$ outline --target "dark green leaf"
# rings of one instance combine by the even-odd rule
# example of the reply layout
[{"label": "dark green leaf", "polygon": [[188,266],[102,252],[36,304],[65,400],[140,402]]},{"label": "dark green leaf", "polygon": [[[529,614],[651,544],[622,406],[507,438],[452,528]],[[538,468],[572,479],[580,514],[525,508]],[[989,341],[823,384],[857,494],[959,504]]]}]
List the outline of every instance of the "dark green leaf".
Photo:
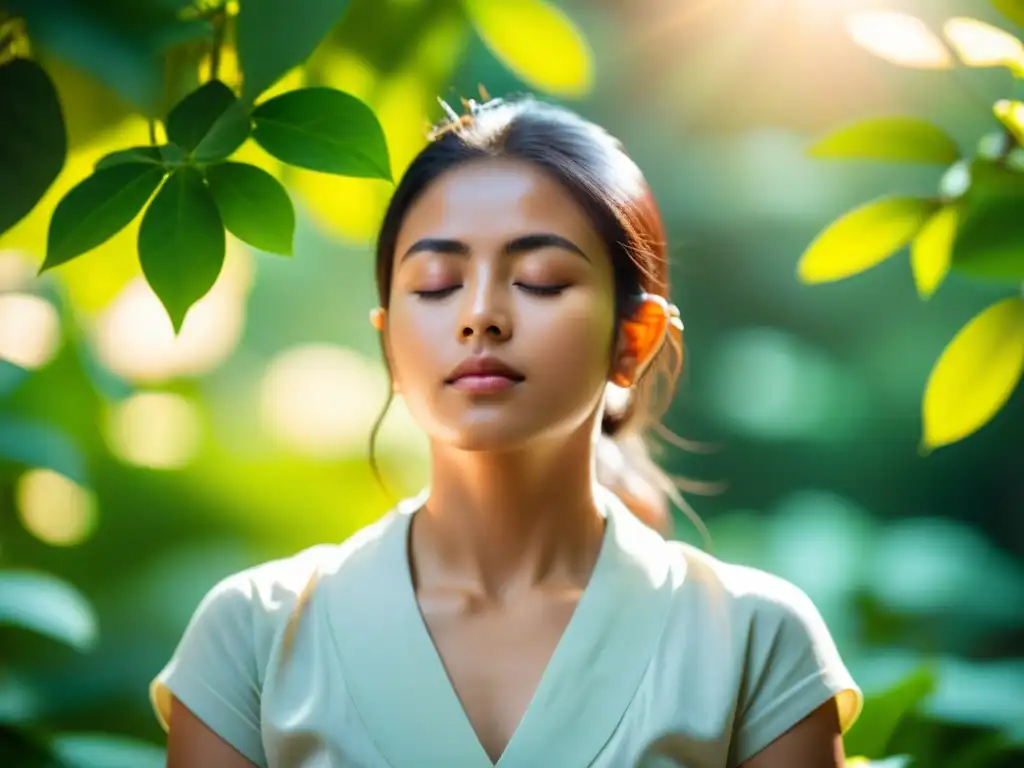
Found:
[{"label": "dark green leaf", "polygon": [[168,143],[159,146],[158,150],[165,164],[172,165],[180,165],[188,162],[188,155],[182,148],[173,143]]},{"label": "dark green leaf", "polygon": [[869,159],[888,161],[945,164],[953,163],[961,156],[956,143],[945,131],[931,123],[920,119],[901,117],[890,117],[877,119],[863,120],[842,128],[822,138],[809,148],[808,154],[814,157],[824,158]]},{"label": "dark green leaf", "polygon": [[991,0],[992,4],[1004,15],[1019,26],[1024,27],[1024,0]]},{"label": "dark green leaf", "polygon": [[250,127],[247,111],[240,106],[233,92],[222,82],[215,80],[206,83],[185,97],[171,111],[165,124],[169,140],[187,152],[193,152],[205,159],[213,160],[226,158],[248,138]]},{"label": "dark green leaf", "polygon": [[988,197],[970,206],[954,243],[952,260],[953,268],[960,273],[976,277],[1020,283],[1024,278],[1024,194],[1018,194]]},{"label": "dark green leaf", "polygon": [[127,163],[113,166],[97,171],[70,190],[58,204],[52,216],[49,227],[46,258],[42,270],[50,269],[98,246],[127,226],[142,209],[165,175],[164,168],[148,163]]},{"label": "dark green leaf", "polygon": [[271,175],[258,167],[241,163],[229,162],[208,167],[206,171],[207,180],[227,230],[243,241],[261,250],[291,256],[295,224],[294,210],[290,198],[281,184]]},{"label": "dark green leaf", "polygon": [[857,722],[844,738],[846,753],[852,755],[859,755],[875,759],[886,757],[888,745],[900,721],[917,707],[935,688],[935,676],[928,668],[920,668],[886,692],[873,696],[868,696],[861,714]]},{"label": "dark green leaf", "polygon": [[246,0],[241,5],[237,20],[237,46],[240,65],[243,75],[243,99],[251,103],[257,96],[275,83],[289,70],[303,63],[340,19],[348,5],[348,0],[302,0],[299,4],[288,0]]},{"label": "dark green leaf", "polygon": [[55,755],[70,765],[86,768],[162,768],[166,765],[166,752],[155,745],[132,738],[115,736],[102,733],[66,733],[55,737],[51,743],[51,747]]},{"label": "dark green leaf", "polygon": [[385,135],[375,114],[366,104],[351,95],[327,87],[313,87],[288,92],[272,99],[257,107],[253,114],[255,125],[253,137],[269,153],[286,163],[302,168],[345,176],[391,180],[391,171]]},{"label": "dark green leaf", "polygon": [[97,635],[97,624],[94,612],[87,599],[71,584],[48,574],[6,570],[0,573],[0,624],[12,625],[44,635],[65,643],[81,651],[88,650],[95,642]]},{"label": "dark green leaf", "polygon": [[36,63],[25,59],[14,59],[0,67],[0,147],[0,173],[4,179],[0,186],[0,234],[11,228],[32,210],[50,187],[63,168],[68,150],[63,116],[56,89],[46,72]]},{"label": "dark green leaf", "polygon": [[221,270],[225,254],[225,233],[217,207],[198,170],[192,167],[182,167],[172,174],[147,210],[140,227],[138,244],[140,261],[146,279],[166,309],[176,332],[180,329],[189,308],[212,288]]},{"label": "dark green leaf", "polygon": [[61,432],[46,424],[4,416],[0,418],[0,458],[12,461],[22,466],[50,468],[81,485],[87,484],[87,476],[83,459],[77,447]]},{"label": "dark green leaf", "polygon": [[118,165],[134,163],[148,163],[158,165],[163,165],[163,158],[158,147],[150,146],[140,146],[113,152],[100,159],[96,164],[95,169],[100,170]]}]

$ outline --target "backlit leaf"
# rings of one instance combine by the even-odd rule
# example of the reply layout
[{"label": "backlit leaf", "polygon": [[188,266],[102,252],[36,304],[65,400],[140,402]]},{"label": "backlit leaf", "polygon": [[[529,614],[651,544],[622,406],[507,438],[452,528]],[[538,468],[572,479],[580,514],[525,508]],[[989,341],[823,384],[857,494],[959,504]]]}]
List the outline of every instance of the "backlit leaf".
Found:
[{"label": "backlit leaf", "polygon": [[925,299],[930,298],[942,283],[947,275],[951,265],[953,246],[959,222],[959,212],[955,206],[947,206],[935,213],[923,226],[911,244],[911,261],[915,283],[919,296]]},{"label": "backlit leaf", "polygon": [[0,167],[3,180],[0,184],[0,234],[11,228],[32,210],[57,178],[65,164],[67,145],[63,115],[55,86],[45,71],[35,62],[25,59],[14,59],[0,66],[0,103],[3,115],[0,119]]},{"label": "backlit leaf", "polygon": [[909,713],[915,710],[934,689],[936,684],[934,673],[922,667],[886,691],[868,697],[858,720],[844,738],[844,743],[848,752],[874,759],[880,759],[886,757],[888,744],[900,721]]},{"label": "backlit leaf", "polygon": [[86,651],[93,645],[97,637],[97,622],[93,609],[87,600],[73,585],[48,574],[6,570],[0,573],[0,625],[12,625],[38,633],[67,644],[81,651]]},{"label": "backlit leaf", "polygon": [[248,113],[239,103],[233,92],[222,82],[213,79],[183,98],[171,111],[167,118],[166,129],[170,141],[187,152],[193,152],[198,160],[217,160],[226,158],[247,139],[250,131],[250,125]]},{"label": "backlit leaf", "polygon": [[250,102],[295,66],[303,63],[341,18],[348,5],[348,0],[246,0],[241,4],[237,20],[237,42],[238,58],[243,74],[243,99]]},{"label": "backlit leaf", "polygon": [[95,170],[101,170],[118,165],[134,163],[147,163],[160,166],[164,161],[160,150],[154,146],[140,146],[117,151],[107,154],[96,163]]},{"label": "backlit leaf", "polygon": [[272,253],[291,255],[295,224],[294,210],[290,198],[282,185],[266,171],[248,164],[229,162],[207,167],[206,177],[225,227],[238,238],[258,249]]},{"label": "backlit leaf", "polygon": [[979,199],[969,208],[959,229],[953,249],[952,258],[953,267],[958,272],[976,277],[1018,283],[1024,280],[1024,193],[1019,192],[1015,194],[996,195]]},{"label": "backlit leaf", "polygon": [[845,158],[944,164],[948,165],[959,159],[960,153],[955,141],[942,129],[927,121],[914,118],[900,117],[863,120],[839,129],[816,142],[808,151],[809,156],[824,158]]},{"label": "backlit leaf", "polygon": [[255,125],[253,136],[263,149],[283,162],[302,168],[345,176],[391,180],[390,164],[385,136],[376,115],[365,103],[347,93],[327,87],[311,87],[282,94],[258,106],[252,113]]},{"label": "backlit leaf", "polygon": [[165,176],[164,168],[148,163],[129,163],[114,165],[97,171],[73,188],[61,199],[53,213],[49,226],[46,257],[42,269],[50,269],[90,250],[103,243],[129,224],[142,209]]},{"label": "backlit leaf", "polygon": [[990,421],[1008,400],[1024,372],[1024,299],[1013,297],[996,303],[977,315],[961,329],[941,354],[928,379],[923,402],[923,450],[929,450],[956,442],[970,435]]},{"label": "backlit leaf", "polygon": [[1013,100],[1000,100],[995,103],[993,110],[995,115],[1012,134],[1019,144],[1024,145],[1024,102]]},{"label": "backlit leaf", "polygon": [[178,169],[170,176],[147,210],[140,227],[138,245],[141,266],[147,281],[166,309],[176,332],[180,329],[189,308],[212,288],[222,268],[226,248],[223,224],[215,202],[198,170],[187,166]]},{"label": "backlit leaf", "polygon": [[903,13],[891,11],[861,11],[847,16],[847,29],[853,41],[861,47],[886,61],[904,67],[924,69],[949,69],[955,65],[948,49],[923,21],[916,17]]},{"label": "backlit leaf", "polygon": [[590,91],[593,81],[593,55],[583,35],[561,10],[546,0],[462,0],[472,24],[483,41],[499,61],[530,86],[562,97],[579,97]]},{"label": "backlit leaf", "polygon": [[976,19],[959,17],[948,20],[943,27],[945,35],[963,63],[973,67],[986,67],[1001,66],[1020,67],[1024,61],[1024,44],[1015,36],[996,27]]},{"label": "backlit leaf", "polygon": [[888,197],[868,203],[845,214],[820,233],[803,255],[798,266],[798,276],[804,283],[823,283],[839,280],[860,273],[884,261],[909,243],[939,206],[934,202],[917,198],[903,197]]}]

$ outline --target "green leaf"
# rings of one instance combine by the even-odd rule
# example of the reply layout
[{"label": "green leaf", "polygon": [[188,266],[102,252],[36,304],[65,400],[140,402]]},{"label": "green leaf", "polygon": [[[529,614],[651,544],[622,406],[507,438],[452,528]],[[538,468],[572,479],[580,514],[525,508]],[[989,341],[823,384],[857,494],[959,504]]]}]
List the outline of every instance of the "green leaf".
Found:
[{"label": "green leaf", "polygon": [[290,199],[284,188],[272,175],[257,167],[241,163],[229,162],[210,166],[206,170],[207,181],[227,230],[243,241],[263,251],[291,256],[295,225],[294,210]]},{"label": "green leaf", "polygon": [[811,157],[826,158],[841,158],[923,163],[950,164],[959,159],[960,153],[956,143],[945,131],[931,123],[920,119],[903,117],[891,117],[877,119],[863,120],[842,128],[822,138],[809,148],[808,153]]},{"label": "green leaf", "polygon": [[326,87],[312,87],[287,92],[260,105],[253,112],[255,140],[270,154],[288,164],[307,169],[344,176],[392,180],[385,136],[377,117],[367,105],[349,94]]},{"label": "green leaf", "polygon": [[961,225],[953,247],[952,259],[953,267],[957,272],[974,277],[1020,283],[1024,278],[1024,192],[1015,194],[985,197],[971,206]]},{"label": "green leaf", "polygon": [[113,152],[103,157],[96,163],[95,170],[101,170],[118,165],[136,163],[146,163],[158,165],[162,165],[164,161],[159,148],[152,146],[140,146]]},{"label": "green leaf", "polygon": [[992,5],[997,9],[1005,16],[1019,26],[1024,27],[1024,0],[991,0]]},{"label": "green leaf", "polygon": [[176,333],[180,330],[189,309],[212,288],[221,270],[225,254],[225,237],[223,225],[215,202],[197,169],[187,166],[178,169],[171,175],[144,215],[139,231],[138,246],[141,266],[147,281],[166,309]]},{"label": "green leaf", "polygon": [[97,638],[97,620],[90,603],[73,585],[49,574],[6,570],[0,573],[0,623],[20,627],[65,643],[81,651],[90,650]]},{"label": "green leaf", "polygon": [[930,298],[942,283],[947,275],[951,265],[953,246],[959,225],[960,215],[957,206],[946,206],[934,214],[921,229],[911,244],[911,261],[915,283],[919,296],[924,299]]},{"label": "green leaf", "polygon": [[977,315],[962,328],[943,351],[929,376],[922,405],[924,432],[922,442],[923,452],[956,442],[972,434],[991,420],[1008,400],[1024,372],[1024,299],[1014,297],[995,303]]},{"label": "green leaf", "polygon": [[938,208],[938,204],[928,200],[908,197],[886,197],[861,206],[842,216],[819,234],[802,256],[798,268],[798,277],[805,283],[824,283],[843,279],[867,270],[881,263],[909,243]]},{"label": "green leaf", "polygon": [[60,201],[54,211],[49,226],[46,257],[41,271],[53,268],[100,245],[129,224],[145,205],[165,175],[164,168],[148,163],[127,163],[113,166],[96,171],[69,191]]},{"label": "green leaf", "polygon": [[239,102],[230,88],[217,79],[206,83],[185,97],[171,110],[166,122],[167,135],[171,142],[189,153],[194,153],[197,159],[206,161],[225,159],[249,137],[250,123],[247,111]]},{"label": "green leaf", "polygon": [[7,416],[0,416],[0,459],[8,460],[27,467],[45,467],[61,474],[80,485],[86,485],[88,481],[84,460],[76,445],[61,432],[46,424]]},{"label": "green leaf", "polygon": [[0,185],[0,234],[11,228],[34,208],[63,169],[67,153],[67,143],[63,115],[55,86],[44,70],[37,63],[24,59],[14,59],[0,66],[0,102],[4,114],[0,121],[0,165],[3,181]]},{"label": "green leaf", "polygon": [[338,22],[349,4],[347,0],[302,0],[298,3],[288,0],[245,0],[238,11],[236,36],[239,61],[243,76],[243,99],[250,102],[280,79],[286,72],[303,63]]},{"label": "green leaf", "polygon": [[101,733],[63,733],[55,737],[51,742],[51,749],[57,757],[72,766],[80,766],[86,768],[164,768],[166,761],[166,751],[154,745],[140,740]]},{"label": "green leaf", "polygon": [[583,35],[560,9],[545,0],[462,0],[468,17],[485,44],[501,63],[532,87],[563,97],[579,97],[589,92],[593,83],[593,55]]},{"label": "green leaf", "polygon": [[900,721],[911,712],[934,690],[936,683],[934,674],[926,667],[916,671],[887,691],[867,698],[861,714],[857,722],[843,739],[847,753],[877,759],[885,757],[888,745]]}]

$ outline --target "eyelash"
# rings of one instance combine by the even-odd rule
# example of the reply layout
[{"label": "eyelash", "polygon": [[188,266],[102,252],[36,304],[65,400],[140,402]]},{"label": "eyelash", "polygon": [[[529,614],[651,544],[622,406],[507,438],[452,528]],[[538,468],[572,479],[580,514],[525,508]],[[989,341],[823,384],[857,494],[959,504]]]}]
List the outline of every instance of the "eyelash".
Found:
[{"label": "eyelash", "polygon": [[[516,286],[533,295],[545,297],[557,296],[570,286],[568,284],[546,285],[533,285],[521,283],[515,283]],[[440,300],[446,298],[461,286],[456,285],[440,289],[413,291],[414,294],[423,299],[428,300]]]}]

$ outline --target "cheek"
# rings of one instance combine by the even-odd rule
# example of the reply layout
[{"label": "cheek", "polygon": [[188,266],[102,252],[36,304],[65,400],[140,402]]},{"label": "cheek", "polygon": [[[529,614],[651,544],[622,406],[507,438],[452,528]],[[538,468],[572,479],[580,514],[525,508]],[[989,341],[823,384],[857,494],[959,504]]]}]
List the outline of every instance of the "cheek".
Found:
[{"label": "cheek", "polygon": [[439,312],[415,312],[413,308],[392,305],[387,333],[389,361],[393,378],[400,387],[407,390],[416,388],[417,382],[427,379],[436,380],[440,366],[438,350],[450,332],[451,320]]},{"label": "cheek", "polygon": [[611,306],[596,306],[594,301],[567,306],[551,322],[536,330],[531,345],[536,344],[538,351],[542,350],[545,364],[560,379],[600,386],[607,377],[611,361],[614,329],[614,314]]}]

